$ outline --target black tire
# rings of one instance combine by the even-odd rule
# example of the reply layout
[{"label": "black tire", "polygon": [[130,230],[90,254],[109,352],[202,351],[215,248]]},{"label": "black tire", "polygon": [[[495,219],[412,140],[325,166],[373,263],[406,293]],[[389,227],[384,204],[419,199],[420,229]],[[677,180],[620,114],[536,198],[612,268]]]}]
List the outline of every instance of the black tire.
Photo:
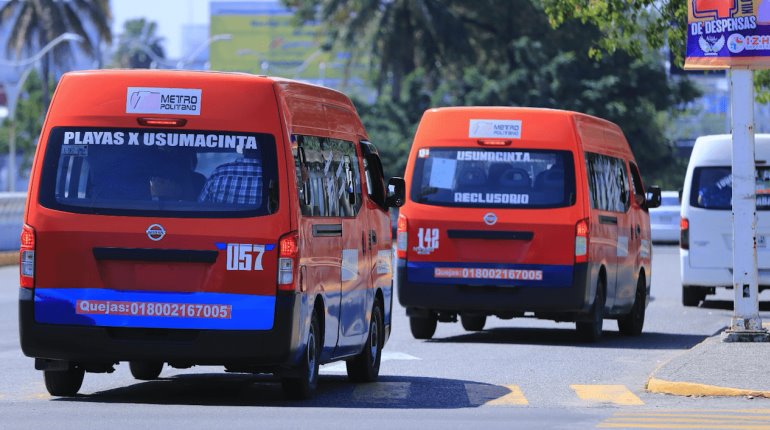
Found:
[{"label": "black tire", "polygon": [[160,375],[163,369],[164,363],[159,361],[130,361],[129,364],[130,371],[133,377],[138,380],[148,381],[157,379]]},{"label": "black tire", "polygon": [[437,319],[435,316],[425,317],[417,317],[413,316],[409,318],[411,332],[414,338],[424,340],[431,339],[435,332],[437,327]]},{"label": "black tire", "polygon": [[682,302],[683,306],[688,307],[697,307],[701,301],[705,299],[706,294],[698,287],[689,287],[682,285]]},{"label": "black tire", "polygon": [[597,283],[597,290],[595,299],[589,315],[589,319],[584,321],[576,321],[576,327],[578,336],[582,341],[592,343],[599,341],[601,339],[603,327],[604,307],[606,299],[605,292],[605,287],[601,277]]},{"label": "black tire", "polygon": [[65,397],[70,397],[75,396],[81,387],[84,377],[84,369],[71,369],[64,371],[44,371],[44,378],[46,389],[52,396]]},{"label": "black tire", "polygon": [[485,325],[487,317],[486,315],[474,314],[461,314],[461,323],[463,327],[467,331],[482,331]]},{"label": "black tire", "polygon": [[618,319],[618,325],[619,331],[622,335],[631,336],[639,336],[642,332],[645,318],[646,304],[646,297],[647,293],[646,286],[646,281],[644,277],[640,275],[637,285],[636,290],[634,303],[629,314],[626,315]]},{"label": "black tire", "polygon": [[346,361],[347,374],[350,381],[357,382],[373,382],[377,380],[379,372],[381,360],[381,355],[384,344],[384,328],[382,307],[379,301],[375,301],[371,314],[369,334],[366,343],[362,352],[353,358]]},{"label": "black tire", "polygon": [[286,376],[281,379],[283,391],[287,398],[295,400],[305,400],[312,397],[317,387],[318,379],[320,350],[321,346],[320,339],[320,325],[318,321],[318,312],[313,312],[308,333],[308,341],[304,351],[302,361],[297,369],[299,372],[299,376]]}]

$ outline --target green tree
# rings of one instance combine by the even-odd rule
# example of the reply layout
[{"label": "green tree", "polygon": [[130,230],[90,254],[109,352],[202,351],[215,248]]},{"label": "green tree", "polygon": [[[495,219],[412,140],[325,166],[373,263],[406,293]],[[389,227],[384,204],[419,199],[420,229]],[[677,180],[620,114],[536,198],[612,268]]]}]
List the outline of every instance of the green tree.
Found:
[{"label": "green tree", "polygon": [[165,53],[163,47],[163,38],[157,35],[157,23],[152,21],[148,21],[144,18],[139,18],[126,21],[124,24],[123,31],[118,37],[118,46],[113,56],[112,65],[121,68],[150,68],[156,60],[165,58]]},{"label": "green tree", "polygon": [[[613,52],[618,49],[626,51],[638,58],[644,57],[649,49],[658,50],[667,43],[677,66],[683,66],[686,49],[687,9],[687,1],[661,0],[588,0],[541,0],[545,6],[545,10],[554,26],[558,26],[571,19],[577,19],[594,25],[602,31],[602,37],[592,46],[591,53],[594,57],[600,57],[603,52]],[[761,103],[770,103],[770,70],[757,70],[755,74],[754,84],[756,91],[756,100]]]},{"label": "green tree", "polygon": [[464,2],[453,2],[453,11],[466,26],[469,42],[477,53],[473,64],[457,62],[449,69],[461,69],[461,74],[443,73],[438,88],[427,88],[420,84],[430,72],[418,69],[406,79],[403,91],[395,97],[383,96],[371,107],[359,109],[372,139],[379,147],[391,174],[401,174],[413,133],[424,109],[429,107],[465,105],[530,106],[574,110],[606,118],[620,125],[631,144],[646,180],[670,187],[680,182],[684,169],[674,155],[674,149],[666,134],[670,120],[679,108],[699,94],[688,80],[669,81],[660,56],[655,52],[647,51],[646,55],[639,59],[623,50],[605,53],[601,58],[589,58],[588,52],[602,36],[601,28],[575,19],[565,20],[558,29],[551,29],[547,16],[539,2],[526,0],[514,0],[502,5],[492,0],[479,0],[470,5]]},{"label": "green tree", "polygon": [[[96,58],[99,54],[96,46],[101,42],[111,43],[112,38],[110,26],[111,14],[108,0],[71,0],[67,1],[51,0],[10,0],[0,8],[0,24],[11,29],[5,49],[20,58],[23,54],[29,56],[63,33],[70,32],[80,35],[83,39],[80,46],[86,54]],[[51,50],[41,65],[44,106],[50,98],[48,83],[50,74],[49,67],[67,67],[72,54],[69,44],[60,44]],[[87,27],[92,28],[96,34],[96,40],[91,40]]]},{"label": "green tree", "polygon": [[369,59],[375,86],[380,94],[385,84],[390,84],[392,98],[399,96],[404,78],[418,68],[426,70],[426,85],[432,86],[437,84],[436,76],[440,75],[441,70],[470,57],[471,51],[464,25],[448,6],[446,1],[434,0],[283,0],[286,5],[296,8],[296,17],[300,23],[318,19],[323,23],[328,39],[327,46],[340,47],[352,52],[351,61],[362,58]]},{"label": "green tree", "polygon": [[[15,131],[16,135],[16,152],[24,155],[24,162],[20,168],[22,172],[28,170],[35,150],[40,131],[42,127],[45,115],[45,106],[43,100],[42,83],[39,73],[32,71],[24,84],[17,103],[15,115],[16,125]],[[5,119],[0,127],[0,153],[7,154],[9,150],[10,119]],[[54,82],[49,84],[53,86]]]}]

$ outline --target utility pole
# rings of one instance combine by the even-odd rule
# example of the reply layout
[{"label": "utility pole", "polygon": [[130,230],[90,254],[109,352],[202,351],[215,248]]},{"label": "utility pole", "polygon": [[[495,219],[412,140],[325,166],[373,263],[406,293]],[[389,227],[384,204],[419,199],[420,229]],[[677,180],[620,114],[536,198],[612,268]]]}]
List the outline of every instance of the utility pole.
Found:
[{"label": "utility pole", "polygon": [[770,341],[767,330],[762,327],[762,321],[759,314],[757,253],[756,248],[756,197],[755,160],[753,71],[747,68],[734,68],[729,71],[732,119],[732,202],[734,311],[729,328],[722,334],[723,342],[739,342]]}]

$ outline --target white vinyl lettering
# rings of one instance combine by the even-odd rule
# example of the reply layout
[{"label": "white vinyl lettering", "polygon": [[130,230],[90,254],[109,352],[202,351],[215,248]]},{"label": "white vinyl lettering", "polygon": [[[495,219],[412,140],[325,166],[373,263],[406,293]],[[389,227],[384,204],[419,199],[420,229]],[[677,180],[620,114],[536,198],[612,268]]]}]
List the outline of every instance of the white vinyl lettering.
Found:
[{"label": "white vinyl lettering", "polygon": [[228,271],[249,271],[254,270],[259,271],[263,270],[262,259],[265,249],[264,245],[229,243],[227,245],[227,259],[226,266]]}]

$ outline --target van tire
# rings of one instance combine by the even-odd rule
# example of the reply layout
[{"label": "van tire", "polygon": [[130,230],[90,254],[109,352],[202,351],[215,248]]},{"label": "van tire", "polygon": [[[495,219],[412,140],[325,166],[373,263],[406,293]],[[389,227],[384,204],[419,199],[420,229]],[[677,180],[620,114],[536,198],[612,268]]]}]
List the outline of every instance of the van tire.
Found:
[{"label": "van tire", "polygon": [[683,306],[688,307],[697,307],[701,301],[705,299],[706,293],[702,292],[700,288],[696,287],[691,287],[682,285],[682,302]]},{"label": "van tire", "polygon": [[287,398],[294,400],[305,400],[312,397],[317,387],[319,370],[320,348],[320,325],[318,321],[318,313],[314,311],[312,315],[308,335],[308,340],[303,353],[301,362],[298,368],[299,376],[286,376],[281,379],[283,392]]},{"label": "van tire", "polygon": [[478,314],[461,314],[461,323],[463,327],[466,331],[482,331],[485,325],[487,317],[486,315]]},{"label": "van tire", "polygon": [[85,371],[79,368],[75,368],[63,371],[44,371],[44,380],[46,388],[50,395],[60,397],[71,397],[76,395],[82,385]]},{"label": "van tire", "polygon": [[348,379],[353,382],[373,382],[377,380],[379,372],[381,359],[382,350],[384,345],[384,327],[381,304],[379,300],[375,300],[370,319],[370,327],[364,348],[361,353],[346,361]]},{"label": "van tire", "polygon": [[641,334],[644,325],[646,306],[646,284],[644,276],[640,274],[637,284],[634,303],[629,314],[625,315],[618,319],[618,325],[619,331],[622,335],[631,336],[637,336]]},{"label": "van tire", "polygon": [[437,327],[437,319],[435,315],[432,315],[427,317],[423,317],[413,316],[409,317],[410,329],[413,336],[416,339],[424,340],[431,339],[434,334]]},{"label": "van tire", "polygon": [[130,371],[133,377],[138,380],[149,381],[157,379],[160,375],[162,371],[164,363],[160,361],[130,361],[129,364]]},{"label": "van tire", "polygon": [[596,294],[593,305],[589,314],[589,320],[576,322],[576,327],[578,336],[583,342],[593,343],[599,341],[602,335],[604,312],[604,307],[606,298],[603,280],[600,278],[597,283]]}]

